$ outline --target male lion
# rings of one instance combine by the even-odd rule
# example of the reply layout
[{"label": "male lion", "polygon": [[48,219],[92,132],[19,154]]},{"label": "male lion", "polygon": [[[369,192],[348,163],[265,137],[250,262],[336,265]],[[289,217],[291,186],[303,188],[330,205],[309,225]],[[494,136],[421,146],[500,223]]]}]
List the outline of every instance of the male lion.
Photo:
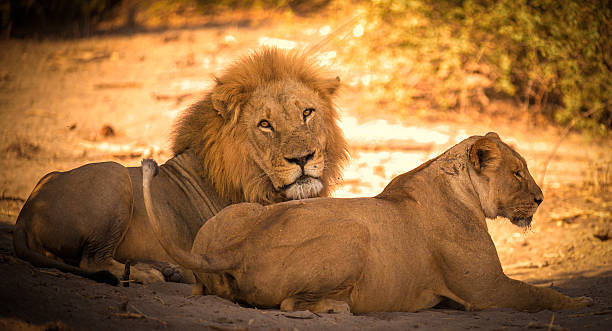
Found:
[{"label": "male lion", "polygon": [[[205,221],[229,204],[243,202],[268,203],[327,195],[340,178],[342,168],[348,157],[346,142],[337,124],[337,115],[332,100],[340,83],[337,77],[329,79],[305,53],[286,52],[272,48],[265,48],[235,62],[216,81],[216,85],[203,99],[187,109],[175,125],[172,142],[173,157],[160,167],[160,174],[153,187],[155,192],[152,198],[164,220],[160,226],[165,236],[183,249],[189,249],[197,232]],[[161,247],[151,231],[144,206],[142,191],[142,172],[140,167],[127,168],[113,162],[89,164],[66,172],[54,172],[44,176],[34,189],[19,214],[14,235],[14,248],[18,256],[39,267],[52,267],[114,284],[124,271],[123,261],[172,261]],[[133,279],[148,282],[164,279],[160,272],[149,267],[131,271]],[[193,282],[192,273],[183,271],[184,281]]]},{"label": "male lion", "polygon": [[206,292],[259,307],[279,307],[289,311],[306,309],[317,312],[415,311],[432,307],[447,297],[471,310],[493,307],[510,307],[520,310],[567,309],[584,307],[592,301],[587,297],[571,298],[547,288],[536,287],[507,277],[503,272],[495,247],[488,233],[485,218],[506,217],[519,226],[527,227],[544,196],[530,174],[524,159],[499,139],[497,134],[489,133],[485,136],[473,136],[456,145],[438,157],[396,178],[377,197],[346,199],[318,198],[265,206],[249,203],[230,206],[208,221],[197,234],[191,253],[176,245],[162,232],[156,212],[160,209],[149,195],[156,185],[154,160],[143,160],[143,178],[145,206],[154,231],[171,257],[183,267],[193,270],[197,278],[194,293]]}]

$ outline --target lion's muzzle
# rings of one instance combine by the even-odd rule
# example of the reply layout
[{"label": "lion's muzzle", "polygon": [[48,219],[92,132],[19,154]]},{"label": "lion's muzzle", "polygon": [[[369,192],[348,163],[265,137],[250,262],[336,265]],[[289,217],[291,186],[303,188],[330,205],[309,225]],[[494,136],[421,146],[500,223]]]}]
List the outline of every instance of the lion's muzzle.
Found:
[{"label": "lion's muzzle", "polygon": [[304,175],[302,175],[293,183],[282,188],[283,195],[288,199],[294,200],[317,197],[323,189],[323,185],[320,180],[320,179]]},{"label": "lion's muzzle", "polygon": [[321,153],[316,152],[310,152],[302,153],[298,156],[284,157],[284,161],[282,166],[282,170],[279,169],[276,173],[281,174],[281,185],[275,187],[286,199],[291,200],[319,197],[324,188],[320,178],[324,167],[324,159]]}]

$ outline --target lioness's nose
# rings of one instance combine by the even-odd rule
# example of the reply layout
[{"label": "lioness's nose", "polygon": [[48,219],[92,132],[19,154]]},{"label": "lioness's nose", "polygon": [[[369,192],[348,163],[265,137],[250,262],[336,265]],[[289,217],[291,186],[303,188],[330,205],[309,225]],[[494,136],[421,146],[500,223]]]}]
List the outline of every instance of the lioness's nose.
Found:
[{"label": "lioness's nose", "polygon": [[296,164],[300,166],[302,168],[304,167],[306,163],[314,157],[314,152],[310,152],[300,157],[292,158],[285,158],[287,162]]},{"label": "lioness's nose", "polygon": [[534,202],[539,206],[543,201],[543,194],[540,188],[534,183],[536,182],[532,182],[534,186],[532,190],[531,190],[534,195]]}]

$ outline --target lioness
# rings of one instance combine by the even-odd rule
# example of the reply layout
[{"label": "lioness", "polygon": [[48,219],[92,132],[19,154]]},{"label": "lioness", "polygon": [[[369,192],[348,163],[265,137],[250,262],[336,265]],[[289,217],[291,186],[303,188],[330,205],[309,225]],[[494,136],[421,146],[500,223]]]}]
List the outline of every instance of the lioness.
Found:
[{"label": "lioness", "polygon": [[143,178],[145,206],[154,231],[171,257],[179,264],[195,272],[197,280],[193,293],[206,292],[259,307],[279,307],[289,311],[306,309],[316,312],[414,311],[432,307],[446,297],[472,310],[494,307],[510,307],[520,310],[567,309],[584,307],[592,301],[587,297],[571,298],[547,288],[536,287],[507,277],[503,272],[495,247],[488,233],[485,218],[505,217],[518,226],[527,227],[544,196],[530,174],[524,159],[501,140],[495,132],[483,136],[473,136],[454,146],[441,155],[411,171],[397,177],[376,197],[348,199],[319,198],[264,206],[252,202],[228,207],[204,224],[196,236],[191,253],[175,245],[161,229],[157,204],[149,197],[157,179],[153,177],[156,168],[153,160],[143,160]]},{"label": "lioness", "polygon": [[[185,111],[175,125],[172,140],[173,157],[160,167],[160,174],[153,187],[155,192],[152,197],[165,224],[159,224],[165,236],[184,249],[189,249],[198,230],[205,221],[229,204],[248,201],[265,204],[287,200],[326,196],[340,177],[343,165],[348,158],[346,142],[337,124],[337,114],[332,101],[340,84],[337,77],[328,77],[306,54],[264,48],[233,63],[216,81],[216,86],[201,100]],[[140,167],[127,168],[113,162],[88,164],[66,172],[54,172],[47,175],[37,184],[18,216],[14,237],[14,247],[17,255],[37,266],[56,268],[113,284],[123,274],[125,261],[171,261],[151,232],[142,196],[142,172]],[[133,279],[146,282],[163,280],[161,273],[151,268],[134,269],[131,273]],[[181,281],[193,282],[193,275],[189,270]]]}]

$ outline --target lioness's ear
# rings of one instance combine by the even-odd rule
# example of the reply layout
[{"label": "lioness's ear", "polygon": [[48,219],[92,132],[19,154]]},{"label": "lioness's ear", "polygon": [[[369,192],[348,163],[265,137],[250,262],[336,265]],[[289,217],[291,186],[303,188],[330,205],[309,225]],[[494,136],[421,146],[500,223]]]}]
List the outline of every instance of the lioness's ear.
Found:
[{"label": "lioness's ear", "polygon": [[236,122],[240,106],[246,98],[245,93],[239,88],[233,87],[229,84],[225,84],[215,77],[216,85],[213,89],[210,96],[213,107],[222,118],[226,120],[231,119]]},{"label": "lioness's ear", "polygon": [[489,138],[483,137],[476,141],[472,146],[469,153],[470,160],[472,164],[477,172],[481,172],[485,170],[495,170],[499,165],[501,161],[501,154],[499,148],[495,142]]},{"label": "lioness's ear", "polygon": [[491,139],[493,139],[500,140],[501,142],[500,136],[495,132],[489,132],[484,136]]}]

